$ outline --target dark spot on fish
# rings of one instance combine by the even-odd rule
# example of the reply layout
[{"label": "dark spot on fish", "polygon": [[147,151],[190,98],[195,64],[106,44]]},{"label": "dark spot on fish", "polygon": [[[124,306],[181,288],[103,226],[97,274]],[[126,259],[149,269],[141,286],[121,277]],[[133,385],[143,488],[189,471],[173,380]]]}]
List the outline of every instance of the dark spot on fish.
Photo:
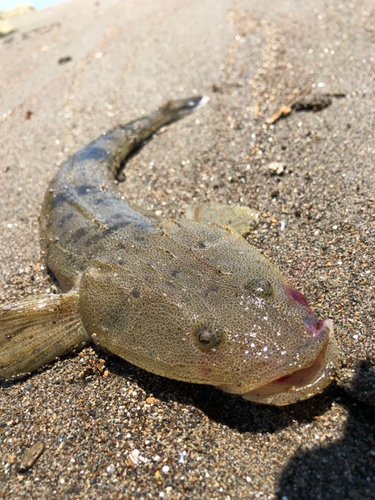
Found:
[{"label": "dark spot on fish", "polygon": [[105,161],[108,159],[108,155],[105,149],[99,147],[95,147],[91,146],[87,148],[86,148],[76,160],[80,162],[85,161],[90,159],[98,161],[103,160],[101,161]]},{"label": "dark spot on fish", "polygon": [[76,189],[76,193],[81,196],[91,192],[97,189],[93,186],[89,185],[82,185],[77,188]]},{"label": "dark spot on fish", "polygon": [[176,278],[180,271],[178,270],[172,270],[170,274],[171,274],[172,277]]},{"label": "dark spot on fish", "polygon": [[86,241],[87,246],[92,246],[99,241],[102,240],[103,236],[102,234],[93,233],[92,229],[91,231],[90,229],[90,236],[86,239],[85,243]]},{"label": "dark spot on fish", "polygon": [[60,194],[56,194],[53,199],[53,205],[56,206],[62,203],[65,203],[66,199]]},{"label": "dark spot on fish", "polygon": [[58,222],[58,227],[61,227],[71,220],[73,217],[73,213],[70,212],[63,216],[61,218]]},{"label": "dark spot on fish", "polygon": [[211,286],[205,290],[203,294],[203,297],[206,298],[212,293],[216,293],[220,290],[219,289],[218,287]]},{"label": "dark spot on fish", "polygon": [[105,203],[105,199],[103,198],[95,198],[94,203],[95,205],[99,205]]},{"label": "dark spot on fish", "polygon": [[140,296],[140,292],[136,290],[132,290],[131,293],[131,295],[135,298],[139,298]]},{"label": "dark spot on fish", "polygon": [[72,232],[71,238],[74,242],[86,236],[89,229],[83,227],[78,229],[73,233]]},{"label": "dark spot on fish", "polygon": [[117,213],[111,214],[111,218],[112,220],[115,219],[122,219],[124,218],[124,214],[123,212],[119,212]]},{"label": "dark spot on fish", "polygon": [[198,244],[198,248],[205,249],[206,247],[205,243],[203,241],[199,241]]},{"label": "dark spot on fish", "polygon": [[103,232],[104,235],[114,232],[122,228],[128,227],[130,223],[131,225],[131,221],[127,220],[122,220],[117,223],[115,223],[109,226],[107,230],[106,228]]}]

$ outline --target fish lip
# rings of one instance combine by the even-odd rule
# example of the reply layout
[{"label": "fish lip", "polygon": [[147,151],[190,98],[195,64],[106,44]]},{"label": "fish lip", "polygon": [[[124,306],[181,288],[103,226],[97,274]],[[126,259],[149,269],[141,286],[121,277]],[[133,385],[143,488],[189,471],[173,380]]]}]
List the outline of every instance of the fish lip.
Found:
[{"label": "fish lip", "polygon": [[[305,345],[296,353],[296,357],[300,358],[307,351],[313,346],[321,346],[313,362],[314,363],[307,364],[303,363],[302,366],[295,370],[270,382],[272,384],[282,383],[286,380],[311,367],[315,364],[319,357],[324,356],[326,350],[328,346],[331,329],[332,321],[327,319],[323,321],[319,320],[319,329],[317,329],[312,341]],[[324,367],[324,363],[322,363],[320,367],[316,371],[316,373]],[[306,384],[301,384],[302,386]]]},{"label": "fish lip", "polygon": [[[290,371],[271,381],[267,384],[275,384],[279,382],[283,382],[287,377],[289,378],[313,366],[316,361],[320,356],[324,355],[327,348],[332,327],[332,321],[328,319],[319,322],[319,328],[317,328],[312,340],[298,349],[294,357],[294,364],[299,365],[297,369]],[[306,354],[312,349],[316,350],[316,355],[312,363],[306,361]],[[323,363],[317,371],[317,372],[323,368],[324,364]],[[293,368],[290,362],[289,364],[289,369]],[[312,360],[309,355],[309,360]]]},{"label": "fish lip", "polygon": [[246,393],[241,394],[243,398],[249,400],[260,403],[271,404],[282,406],[297,402],[310,397],[320,392],[332,381],[338,356],[338,351],[336,342],[333,333],[333,324],[331,320],[325,320],[322,328],[319,334],[319,345],[323,340],[323,344],[319,352],[314,361],[311,365],[293,372],[288,376],[281,377],[263,386]]},{"label": "fish lip", "polygon": [[[323,373],[327,367],[327,352],[329,348],[330,341],[334,342],[334,337],[330,338],[333,331],[333,322],[328,319],[323,321],[319,322],[319,328],[316,329],[316,336],[309,342],[300,347],[296,352],[292,360],[288,362],[284,370],[281,370],[282,375],[260,386],[254,387],[254,384],[250,385],[222,385],[218,387],[225,392],[238,394],[247,399],[254,401],[262,402],[262,393],[269,388],[272,390],[272,395],[277,395],[288,390],[288,388],[299,389],[303,389],[305,386],[312,385],[320,378],[319,375]],[[310,367],[312,371],[300,383],[296,384],[295,381],[300,376],[309,372]],[[315,349],[316,355],[311,364],[311,355],[307,355],[311,349]]]}]

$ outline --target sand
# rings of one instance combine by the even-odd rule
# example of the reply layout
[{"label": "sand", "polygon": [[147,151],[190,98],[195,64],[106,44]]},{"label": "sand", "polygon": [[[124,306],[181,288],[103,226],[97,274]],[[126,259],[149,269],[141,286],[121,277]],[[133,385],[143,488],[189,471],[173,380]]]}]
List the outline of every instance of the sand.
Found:
[{"label": "sand", "polygon": [[[0,382],[0,498],[96,498],[235,499],[240,498],[297,499],[375,499],[375,374],[374,324],[375,144],[375,13],[372,0],[342,2],[191,0],[105,1],[71,0],[40,11],[32,11],[11,21],[17,31],[0,39],[0,152],[0,297],[2,305],[23,296],[53,291],[41,258],[38,237],[38,217],[44,192],[52,176],[73,152],[108,129],[137,117],[169,99],[204,94],[211,96],[210,105],[158,134],[128,162],[121,191],[134,203],[160,210],[165,217],[182,215],[193,200],[212,200],[246,204],[261,211],[260,227],[247,239],[274,261],[308,299],[319,316],[333,319],[340,350],[340,364],[335,382],[321,394],[298,404],[282,408],[254,404],[206,386],[196,386],[156,377],[92,346],[67,356],[17,381]],[[46,444],[43,454],[27,472],[17,472],[23,453],[37,440]],[[266,123],[280,107],[292,112],[271,125]]]}]

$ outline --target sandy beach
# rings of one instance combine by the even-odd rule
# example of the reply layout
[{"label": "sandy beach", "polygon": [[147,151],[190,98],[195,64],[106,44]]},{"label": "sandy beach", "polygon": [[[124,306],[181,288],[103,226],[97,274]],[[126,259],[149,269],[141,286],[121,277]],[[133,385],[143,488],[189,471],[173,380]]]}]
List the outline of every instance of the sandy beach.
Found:
[{"label": "sandy beach", "polygon": [[[27,295],[53,292],[39,247],[39,217],[43,195],[53,175],[75,151],[119,123],[126,123],[171,99],[206,94],[212,99],[206,107],[159,132],[128,161],[120,191],[132,203],[159,211],[163,217],[182,217],[192,202],[208,200],[245,204],[260,211],[260,226],[246,239],[272,260],[304,295],[321,318],[332,318],[341,356],[336,379],[322,394],[288,407],[258,405],[210,387],[182,383],[155,376],[93,346],[68,354],[30,375],[11,381],[0,381],[0,499],[82,498],[119,499],[335,499],[375,499],[375,345],[374,341],[375,143],[375,11],[372,0],[346,2],[255,0],[147,0],[140,2],[113,0],[70,0],[40,11],[30,11],[9,21],[16,31],[0,38],[0,302],[2,306]],[[27,472],[18,472],[21,456],[38,440],[46,445],[43,454]]]}]

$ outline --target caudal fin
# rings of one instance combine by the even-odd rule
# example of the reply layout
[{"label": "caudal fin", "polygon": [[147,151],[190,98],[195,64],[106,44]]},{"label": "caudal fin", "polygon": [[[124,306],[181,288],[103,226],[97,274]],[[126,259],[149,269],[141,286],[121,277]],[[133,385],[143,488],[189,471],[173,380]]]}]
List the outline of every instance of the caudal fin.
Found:
[{"label": "caudal fin", "polygon": [[90,340],[81,322],[78,312],[78,295],[75,291],[64,295],[44,295],[28,298],[0,308],[0,379],[8,378],[19,373],[31,372],[77,345]]}]

